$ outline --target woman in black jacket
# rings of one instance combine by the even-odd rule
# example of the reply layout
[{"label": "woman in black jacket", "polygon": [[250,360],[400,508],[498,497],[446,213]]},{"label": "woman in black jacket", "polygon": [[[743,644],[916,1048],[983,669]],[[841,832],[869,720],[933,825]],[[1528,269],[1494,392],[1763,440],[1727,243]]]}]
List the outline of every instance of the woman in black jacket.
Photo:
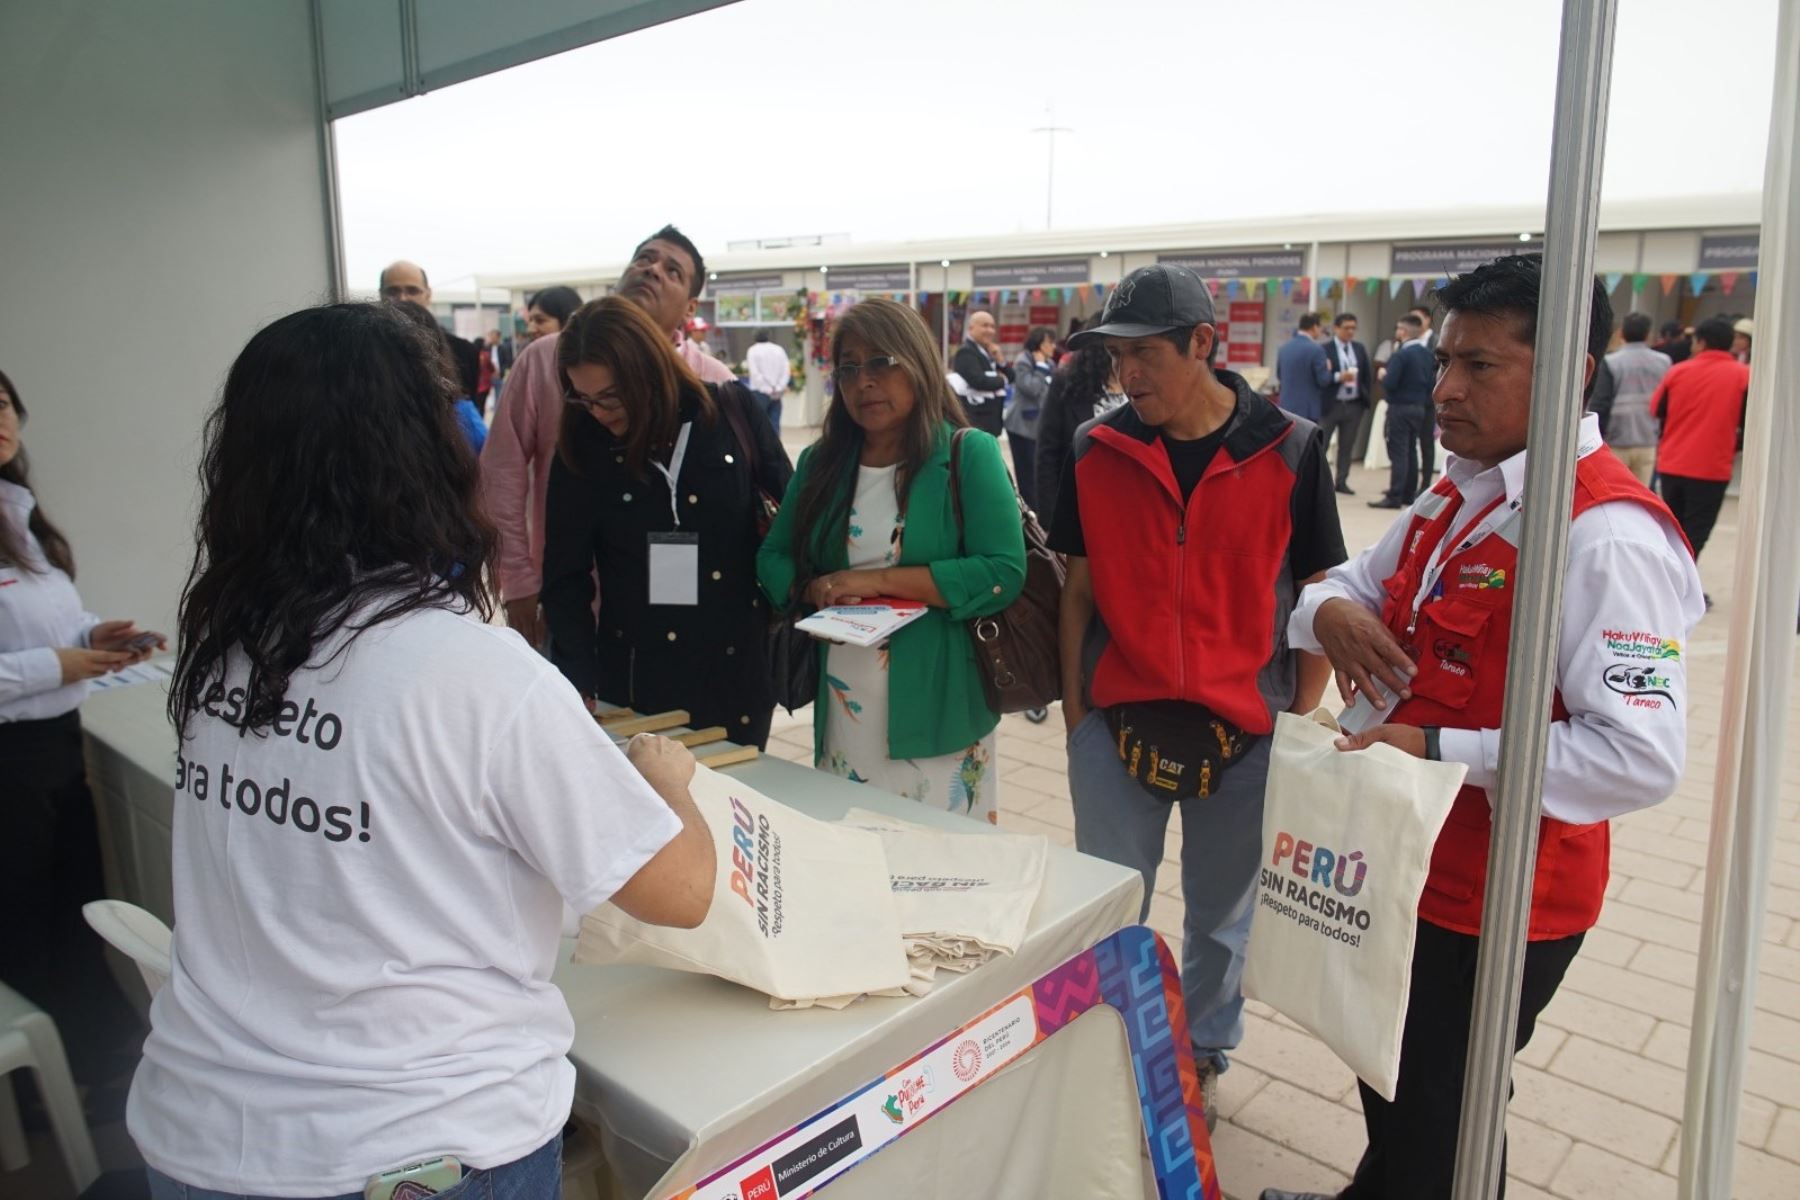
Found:
[{"label": "woman in black jacket", "polygon": [[1038,512],[1042,521],[1053,523],[1064,470],[1071,453],[1076,432],[1082,424],[1119,406],[1126,399],[1118,384],[1105,348],[1094,344],[1062,359],[1052,379],[1044,403],[1038,434],[1036,482]]},{"label": "woman in black jacket", "polygon": [[[548,487],[542,604],[550,635],[550,657],[589,702],[626,705],[641,713],[685,708],[696,727],[724,725],[734,741],[766,746],[773,704],[766,654],[768,611],[755,583],[761,493],[781,497],[793,470],[770,425],[749,410],[740,384],[702,385],[645,313],[631,302],[610,296],[581,307],[564,327],[556,347],[566,404]],[[594,575],[599,579],[599,609],[594,608]]]}]

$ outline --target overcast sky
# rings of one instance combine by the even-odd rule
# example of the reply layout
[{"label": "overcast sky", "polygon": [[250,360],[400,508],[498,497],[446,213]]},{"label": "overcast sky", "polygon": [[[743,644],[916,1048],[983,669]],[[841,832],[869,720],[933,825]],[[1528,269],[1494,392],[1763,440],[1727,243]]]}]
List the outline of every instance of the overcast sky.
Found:
[{"label": "overcast sky", "polygon": [[[1043,229],[1047,139],[1029,130],[1052,123],[1074,129],[1057,143],[1054,226],[1082,228],[1324,212],[1543,202],[1547,180],[1560,0],[1337,0],[742,0],[732,5],[350,118],[336,126],[349,273],[353,286],[373,287],[380,267],[397,256],[420,260],[440,287],[485,274],[617,263],[644,234],[673,219],[710,252],[736,239],[831,232],[866,241]],[[1766,151],[1777,0],[1620,0],[1604,193],[1619,198],[1759,190]]]}]

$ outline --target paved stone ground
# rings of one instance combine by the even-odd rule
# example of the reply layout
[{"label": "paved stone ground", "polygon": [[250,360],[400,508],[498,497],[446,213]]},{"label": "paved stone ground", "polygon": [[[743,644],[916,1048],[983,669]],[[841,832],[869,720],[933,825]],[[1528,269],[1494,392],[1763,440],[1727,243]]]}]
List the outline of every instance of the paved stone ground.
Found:
[{"label": "paved stone ground", "polygon": [[[1614,823],[1611,883],[1603,915],[1518,1062],[1509,1121],[1509,1200],[1657,1200],[1674,1195],[1718,731],[1737,537],[1736,500],[1729,500],[1700,565],[1716,607],[1694,632],[1688,652],[1692,701],[1688,769],[1676,794],[1662,805]],[[1333,1191],[1345,1181],[1365,1145],[1355,1078],[1323,1044],[1265,1006],[1251,1001],[1244,1041],[1220,1084],[1221,1122],[1214,1137],[1225,1190],[1231,1200],[1253,1200],[1266,1185]],[[1735,1195],[1746,1200],[1793,1200],[1800,1195],[1800,704],[1789,709],[1781,820],[1776,835],[1740,1129]],[[1007,716],[1000,739],[1002,825],[1074,844],[1060,713],[1041,727]],[[1385,475],[1359,469],[1351,483],[1359,495],[1339,498],[1346,539],[1352,553],[1377,539],[1392,515],[1366,506],[1385,484]],[[1149,919],[1179,956],[1182,907],[1178,881],[1179,822],[1172,823]],[[778,711],[771,752],[810,765],[812,715],[804,709],[799,720]],[[1794,643],[1768,649],[1793,658]]]}]

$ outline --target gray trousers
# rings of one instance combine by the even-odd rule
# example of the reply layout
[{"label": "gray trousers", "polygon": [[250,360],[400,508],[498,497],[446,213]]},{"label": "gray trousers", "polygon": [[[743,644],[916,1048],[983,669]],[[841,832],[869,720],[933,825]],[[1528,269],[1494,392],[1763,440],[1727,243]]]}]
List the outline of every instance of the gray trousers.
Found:
[{"label": "gray trousers", "polygon": [[[1243,1034],[1241,979],[1261,851],[1264,795],[1271,741],[1265,736],[1246,757],[1225,770],[1213,795],[1179,802],[1183,836],[1181,870],[1184,911],[1181,971],[1189,1028],[1196,1052],[1222,1071]],[[1069,775],[1078,850],[1140,871],[1146,883],[1141,919],[1147,916],[1164,850],[1167,822],[1176,805],[1150,796],[1125,771],[1103,713],[1092,709],[1068,739]]]}]

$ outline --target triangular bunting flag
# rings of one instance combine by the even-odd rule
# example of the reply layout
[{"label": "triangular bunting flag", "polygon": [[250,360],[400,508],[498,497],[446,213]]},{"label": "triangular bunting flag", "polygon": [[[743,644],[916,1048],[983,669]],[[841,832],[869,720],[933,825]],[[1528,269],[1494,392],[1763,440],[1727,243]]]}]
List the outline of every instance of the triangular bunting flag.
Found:
[{"label": "triangular bunting flag", "polygon": [[1660,279],[1664,295],[1671,295],[1675,290],[1679,280],[1679,276],[1675,274],[1662,274]]},{"label": "triangular bunting flag", "polygon": [[1356,288],[1361,281],[1358,277],[1346,277],[1344,281],[1344,294],[1347,299]]},{"label": "triangular bunting flag", "polygon": [[1634,293],[1642,293],[1646,288],[1650,277],[1644,273],[1637,273],[1632,275],[1632,289]]},{"label": "triangular bunting flag", "polygon": [[1389,280],[1389,295],[1390,299],[1396,299],[1401,291],[1406,285],[1408,280],[1396,277]]},{"label": "triangular bunting flag", "polygon": [[1369,296],[1377,295],[1380,289],[1381,279],[1372,277],[1365,281],[1365,291]]},{"label": "triangular bunting flag", "polygon": [[1284,297],[1288,297],[1293,293],[1296,281],[1292,278],[1285,278],[1281,280],[1281,292]]},{"label": "triangular bunting flag", "polygon": [[1239,282],[1235,277],[1226,281],[1225,285],[1228,298],[1233,300],[1237,297],[1239,290]]},{"label": "triangular bunting flag", "polygon": [[1105,289],[1105,284],[1096,283],[1092,285],[1093,296],[1097,301],[1103,297]]},{"label": "triangular bunting flag", "polygon": [[1606,291],[1609,296],[1616,291],[1624,276],[1622,272],[1612,272],[1605,275],[1604,279]]},{"label": "triangular bunting flag", "polygon": [[1702,294],[1710,277],[1708,272],[1695,272],[1688,277],[1695,296]]},{"label": "triangular bunting flag", "polygon": [[1751,287],[1754,288],[1757,286],[1759,272],[1755,270],[1750,271],[1748,276]]},{"label": "triangular bunting flag", "polygon": [[1727,296],[1732,294],[1738,279],[1738,274],[1734,272],[1724,272],[1719,275],[1721,292]]},{"label": "triangular bunting flag", "polygon": [[1330,277],[1321,277],[1319,280],[1319,293],[1321,297],[1327,297],[1331,295],[1336,285],[1336,280]]}]

